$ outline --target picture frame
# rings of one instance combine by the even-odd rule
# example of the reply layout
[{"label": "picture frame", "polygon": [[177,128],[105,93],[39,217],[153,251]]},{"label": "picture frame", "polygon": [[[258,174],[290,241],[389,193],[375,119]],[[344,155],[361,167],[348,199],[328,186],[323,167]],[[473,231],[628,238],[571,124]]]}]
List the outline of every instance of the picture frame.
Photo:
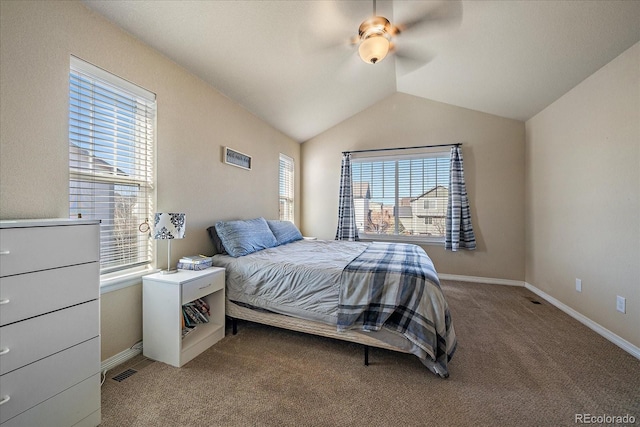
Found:
[{"label": "picture frame", "polygon": [[223,162],[227,164],[241,168],[247,170],[251,170],[252,166],[252,160],[251,156],[225,146],[223,149]]}]

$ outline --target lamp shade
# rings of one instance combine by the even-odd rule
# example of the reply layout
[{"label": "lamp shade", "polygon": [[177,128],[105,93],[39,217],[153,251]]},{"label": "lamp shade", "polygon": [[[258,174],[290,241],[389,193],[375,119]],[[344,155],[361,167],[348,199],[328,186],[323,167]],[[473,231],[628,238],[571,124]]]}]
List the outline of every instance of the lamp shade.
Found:
[{"label": "lamp shade", "polygon": [[388,39],[382,35],[374,35],[362,41],[358,49],[359,55],[364,62],[374,64],[384,59],[388,52],[390,47],[390,43]]},{"label": "lamp shade", "polygon": [[185,237],[186,221],[186,214],[182,213],[155,213],[153,238],[158,240],[173,239],[181,239]]}]

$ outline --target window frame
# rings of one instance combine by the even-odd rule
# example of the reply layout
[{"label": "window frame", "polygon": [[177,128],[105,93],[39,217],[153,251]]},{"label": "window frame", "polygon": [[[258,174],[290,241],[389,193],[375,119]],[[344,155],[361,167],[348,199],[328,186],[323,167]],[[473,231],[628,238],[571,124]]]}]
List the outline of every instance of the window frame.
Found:
[{"label": "window frame", "polygon": [[[295,164],[294,159],[284,154],[280,153],[279,156],[279,177],[278,182],[279,192],[279,220],[295,222]],[[283,212],[283,206],[289,206],[289,212]]]},{"label": "window frame", "polygon": [[[420,151],[411,151],[407,153],[402,153],[396,151],[388,155],[358,154],[354,153],[351,160],[352,166],[352,183],[356,181],[353,175],[354,169],[358,163],[375,162],[396,162],[396,168],[395,176],[393,184],[395,188],[394,221],[396,224],[401,223],[400,219],[400,209],[398,209],[399,204],[401,198],[398,194],[398,187],[399,183],[397,162],[402,160],[423,159],[433,158],[446,159],[446,185],[449,186],[450,166],[450,151],[439,147]],[[359,239],[363,241],[382,241],[401,242],[434,245],[445,245],[445,236],[410,235],[390,234],[363,233],[360,227],[357,228]],[[446,216],[446,203],[444,203],[444,216]],[[433,189],[440,185],[436,180],[436,185]],[[373,195],[369,199],[374,200]],[[440,201],[436,203],[440,206]],[[422,221],[425,222],[426,218]]]},{"label": "window frame", "polygon": [[[69,68],[68,111],[69,152],[69,216],[75,219],[82,212],[83,218],[101,219],[101,254],[114,247],[113,241],[116,224],[113,210],[117,204],[118,186],[131,188],[132,195],[119,197],[133,202],[135,212],[129,211],[126,221],[126,248],[131,254],[127,261],[105,265],[106,261],[100,261],[101,293],[140,283],[139,278],[153,270],[155,246],[147,233],[141,233],[139,227],[145,221],[151,221],[155,199],[155,153],[157,122],[157,103],[155,94],[115,75],[71,55]],[[100,120],[100,104],[99,97],[103,90],[115,99],[124,101],[125,111],[117,107],[105,108],[106,113]],[[104,138],[98,135],[98,120],[107,121],[112,135]],[[119,153],[131,170],[130,174],[124,171],[117,160]],[[113,224],[107,226],[99,211],[103,210],[111,217]],[[82,93],[84,105],[80,106],[78,89],[86,85],[88,89]],[[99,191],[107,192],[106,201],[99,200]],[[77,208],[76,203],[87,203],[89,207]],[[127,125],[129,132],[128,136],[121,135]],[[103,157],[96,154],[101,149],[105,150]],[[96,190],[96,186],[102,186],[107,190]],[[104,160],[112,156],[113,160]],[[126,106],[132,108],[127,112]],[[116,124],[121,120],[123,125]]]}]

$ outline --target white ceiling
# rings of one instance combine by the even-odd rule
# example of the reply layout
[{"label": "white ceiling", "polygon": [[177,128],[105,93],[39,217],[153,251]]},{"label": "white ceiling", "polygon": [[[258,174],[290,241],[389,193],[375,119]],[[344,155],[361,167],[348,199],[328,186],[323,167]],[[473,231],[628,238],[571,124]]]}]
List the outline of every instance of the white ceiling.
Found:
[{"label": "white ceiling", "polygon": [[377,1],[377,13],[398,25],[424,17],[422,24],[413,26],[395,38],[397,53],[374,65],[364,63],[357,57],[357,46],[349,44],[361,22],[373,14],[373,1],[285,1],[279,0],[223,1],[83,0],[86,5],[203,79],[221,92],[296,141],[303,142],[383,99],[396,91],[518,120],[529,119],[640,39],[640,0],[606,1],[510,1],[502,0],[466,1]]}]

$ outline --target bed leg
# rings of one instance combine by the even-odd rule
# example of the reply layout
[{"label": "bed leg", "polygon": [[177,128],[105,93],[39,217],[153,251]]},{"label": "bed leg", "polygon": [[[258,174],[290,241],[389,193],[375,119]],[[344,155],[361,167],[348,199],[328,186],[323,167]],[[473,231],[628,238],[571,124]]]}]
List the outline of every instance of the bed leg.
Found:
[{"label": "bed leg", "polygon": [[237,319],[235,318],[231,318],[232,322],[232,334],[235,335],[237,334]]},{"label": "bed leg", "polygon": [[369,366],[369,346],[365,345],[364,348],[364,364],[365,366]]}]

